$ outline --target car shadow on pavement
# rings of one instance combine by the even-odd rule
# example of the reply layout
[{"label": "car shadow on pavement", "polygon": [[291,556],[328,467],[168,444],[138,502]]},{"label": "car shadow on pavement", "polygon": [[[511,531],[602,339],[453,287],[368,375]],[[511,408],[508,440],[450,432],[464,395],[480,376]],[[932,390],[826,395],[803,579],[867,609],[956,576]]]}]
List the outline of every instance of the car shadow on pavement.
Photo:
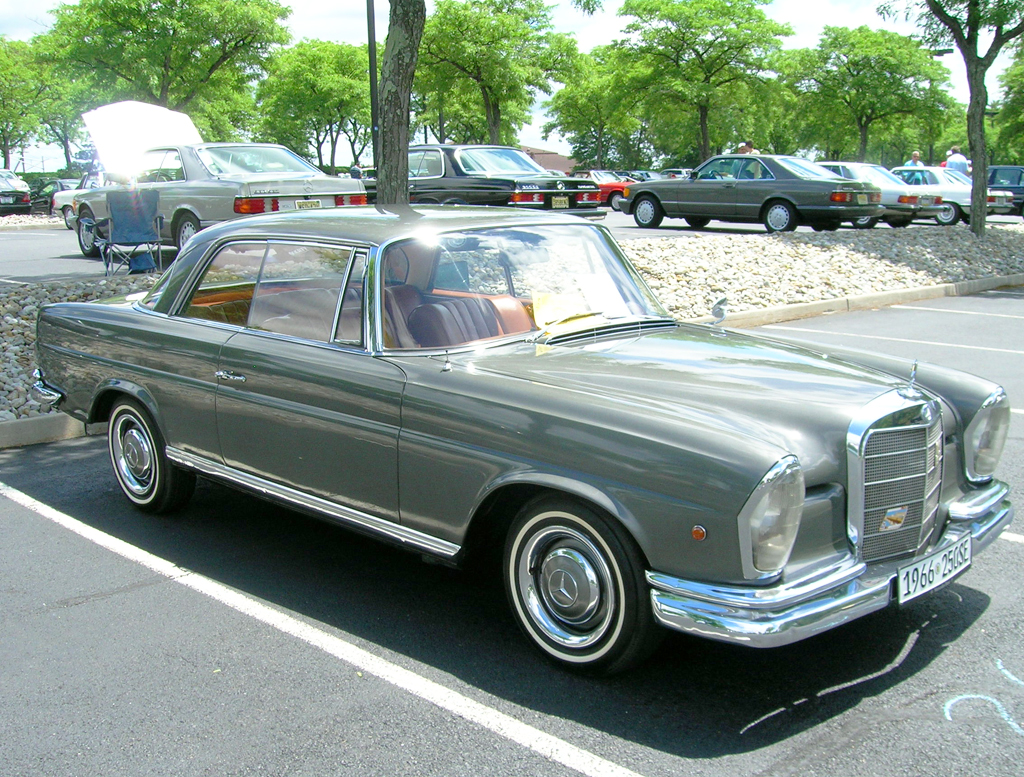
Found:
[{"label": "car shadow on pavement", "polygon": [[[0,480],[87,524],[169,561],[320,624],[382,656],[460,690],[459,682],[529,710],[577,724],[680,758],[709,758],[757,751],[820,725],[920,674],[987,610],[989,597],[958,582],[901,610],[889,609],[804,642],[771,650],[757,650],[671,634],[648,663],[612,679],[583,677],[561,670],[536,653],[517,630],[499,585],[470,574],[425,562],[414,554],[201,479],[191,505],[174,517],[150,517],[131,508],[118,489],[109,468],[104,439],[93,437],[0,452]],[[864,736],[862,731],[834,736]]]}]

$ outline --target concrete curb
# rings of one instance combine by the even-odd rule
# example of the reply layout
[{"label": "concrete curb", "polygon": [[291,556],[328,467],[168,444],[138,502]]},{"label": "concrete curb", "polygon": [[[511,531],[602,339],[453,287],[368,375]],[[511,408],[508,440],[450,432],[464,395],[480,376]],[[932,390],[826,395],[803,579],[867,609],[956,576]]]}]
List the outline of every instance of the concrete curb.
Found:
[{"label": "concrete curb", "polygon": [[66,225],[62,221],[58,223],[24,224],[16,225],[4,225],[0,222],[0,232],[7,231],[19,231],[45,229],[66,229]]},{"label": "concrete curb", "polygon": [[[1024,286],[1024,273],[953,283],[884,292],[741,312],[729,315],[723,323],[732,328],[746,328],[815,316],[830,313],[869,309],[934,298],[962,296],[1003,287]],[[17,421],[0,422],[0,449],[11,448],[80,437],[90,433],[98,433],[105,425],[86,429],[85,424],[62,413],[55,413]],[[713,321],[711,316],[687,320],[692,323],[707,323]]]}]

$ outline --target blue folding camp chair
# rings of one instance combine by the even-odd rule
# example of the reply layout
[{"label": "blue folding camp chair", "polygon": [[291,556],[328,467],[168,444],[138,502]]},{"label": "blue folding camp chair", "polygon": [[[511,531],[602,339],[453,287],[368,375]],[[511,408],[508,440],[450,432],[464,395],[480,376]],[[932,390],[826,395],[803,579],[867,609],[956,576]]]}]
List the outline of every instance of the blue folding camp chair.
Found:
[{"label": "blue folding camp chair", "polygon": [[127,267],[129,273],[149,272],[159,266],[162,271],[161,238],[160,233],[164,219],[159,213],[159,192],[154,190],[130,189],[106,193],[109,218],[96,222],[95,227],[105,227],[106,236],[96,230],[96,244],[104,263],[105,274],[113,275],[122,267]]}]

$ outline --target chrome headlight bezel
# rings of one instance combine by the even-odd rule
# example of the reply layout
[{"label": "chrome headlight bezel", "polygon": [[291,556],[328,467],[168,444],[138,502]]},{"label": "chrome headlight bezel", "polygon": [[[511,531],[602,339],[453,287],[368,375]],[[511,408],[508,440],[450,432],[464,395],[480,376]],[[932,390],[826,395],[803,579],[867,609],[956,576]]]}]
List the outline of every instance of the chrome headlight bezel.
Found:
[{"label": "chrome headlight bezel", "polygon": [[748,498],[738,517],[739,539],[744,577],[749,580],[761,580],[777,577],[787,564],[799,530],[805,496],[804,476],[797,456],[787,455],[778,461],[766,474]]},{"label": "chrome headlight bezel", "polygon": [[1001,456],[1010,424],[1010,404],[1006,393],[1001,387],[986,399],[965,430],[963,440],[963,452],[966,477],[971,483],[981,485],[991,481]]}]

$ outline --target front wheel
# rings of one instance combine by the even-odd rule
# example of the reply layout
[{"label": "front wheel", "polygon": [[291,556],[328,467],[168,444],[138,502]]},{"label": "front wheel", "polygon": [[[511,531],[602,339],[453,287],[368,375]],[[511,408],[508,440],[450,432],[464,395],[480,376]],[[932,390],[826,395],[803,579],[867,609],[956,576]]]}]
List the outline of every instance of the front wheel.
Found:
[{"label": "front wheel", "polygon": [[951,226],[956,224],[961,218],[962,212],[959,205],[953,202],[943,202],[939,213],[935,216],[935,220],[939,225],[946,226]]},{"label": "front wheel", "polygon": [[795,209],[788,202],[777,200],[768,204],[763,213],[763,224],[769,233],[789,231],[795,230],[797,223],[797,217]]},{"label": "front wheel", "polygon": [[512,610],[520,628],[540,651],[564,667],[591,673],[612,674],[639,663],[654,650],[662,634],[655,623],[644,577],[645,564],[635,544],[621,527],[581,503],[565,497],[543,496],[528,503],[519,513],[508,534],[504,550],[503,579]]},{"label": "front wheel", "polygon": [[175,467],[166,457],[164,440],[158,428],[144,408],[133,399],[123,398],[116,401],[111,411],[108,423],[108,450],[116,478],[123,493],[139,510],[151,513],[169,513],[183,507],[192,496],[196,480],[194,473]]},{"label": "front wheel", "polygon": [[657,228],[662,222],[665,214],[659,202],[653,196],[645,195],[638,199],[633,209],[633,215],[635,223],[642,228]]},{"label": "front wheel", "polygon": [[620,211],[620,202],[623,196],[621,192],[617,191],[613,191],[608,198],[607,203],[611,210],[616,211]]},{"label": "front wheel", "polygon": [[62,214],[66,228],[69,230],[74,230],[75,225],[73,220],[74,214],[73,208],[69,205],[62,207]]},{"label": "front wheel", "polygon": [[175,230],[175,244],[179,250],[184,247],[188,240],[200,230],[200,225],[198,219],[193,215],[189,213],[183,213],[178,219]]},{"label": "front wheel", "polygon": [[96,236],[97,229],[92,211],[88,207],[83,207],[79,214],[77,224],[77,234],[79,247],[82,254],[87,257],[96,257],[100,256],[99,246],[97,244]]}]

